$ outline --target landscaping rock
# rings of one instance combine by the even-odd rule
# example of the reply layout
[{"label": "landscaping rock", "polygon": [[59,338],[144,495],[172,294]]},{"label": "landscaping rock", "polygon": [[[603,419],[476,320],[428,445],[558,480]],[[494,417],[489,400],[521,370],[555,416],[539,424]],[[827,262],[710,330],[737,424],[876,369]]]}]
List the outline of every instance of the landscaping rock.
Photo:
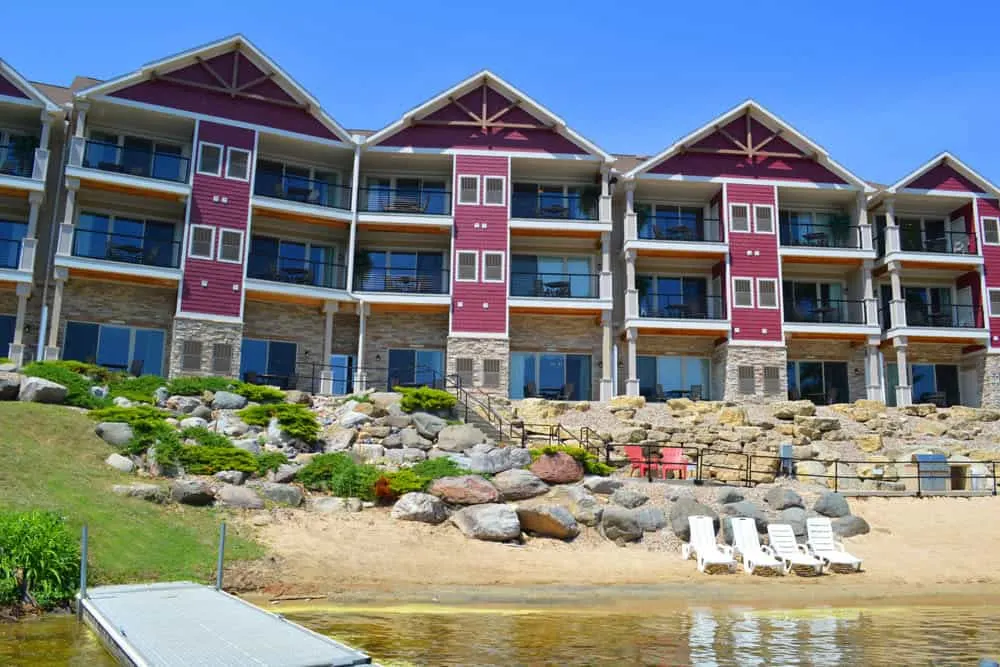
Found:
[{"label": "landscaping rock", "polygon": [[818,513],[827,517],[836,518],[844,517],[850,515],[850,508],[847,499],[839,493],[831,492],[824,492],[819,497],[815,503],[813,509]]},{"label": "landscaping rock", "polygon": [[737,503],[743,500],[745,496],[743,491],[735,487],[727,486],[723,486],[717,492],[717,496],[718,502],[724,504]]},{"label": "landscaping rock", "polygon": [[134,407],[135,403],[127,398],[121,396],[117,396],[112,400],[112,404],[117,407],[128,408]]},{"label": "landscaping rock", "polygon": [[643,532],[653,532],[665,528],[668,523],[667,518],[664,512],[661,508],[649,505],[645,505],[635,509],[635,515],[639,525]]},{"label": "landscaping rock", "polygon": [[521,469],[513,469],[498,473],[492,480],[492,484],[499,490],[503,500],[521,500],[538,496],[548,492],[549,488],[546,484],[530,471]]},{"label": "landscaping rock", "polygon": [[620,506],[631,509],[639,507],[648,501],[648,496],[639,492],[629,489],[624,488],[614,491],[610,498],[611,502]]},{"label": "landscaping rock", "polygon": [[348,512],[353,513],[362,511],[363,507],[362,501],[358,498],[347,498],[323,496],[313,499],[308,507],[313,511],[321,514],[343,513]]},{"label": "landscaping rock", "polygon": [[439,432],[447,426],[447,422],[443,419],[434,415],[423,412],[415,412],[410,417],[419,434],[424,437],[433,440],[437,437]]},{"label": "landscaping rock", "polygon": [[387,425],[393,428],[406,428],[412,424],[412,419],[410,415],[406,414],[391,414],[384,418]]},{"label": "landscaping rock", "polygon": [[542,480],[550,484],[563,484],[575,482],[581,480],[584,475],[584,470],[580,463],[564,452],[558,452],[554,454],[543,454],[530,467],[531,471]]},{"label": "landscaping rock", "polygon": [[455,513],[451,518],[452,523],[458,527],[466,537],[488,541],[506,541],[518,539],[521,532],[521,528],[517,513],[509,506],[502,504],[484,504],[471,507],[467,507]]},{"label": "landscaping rock", "polygon": [[576,520],[586,526],[594,527],[599,523],[604,507],[595,497],[583,488],[578,486],[568,486],[552,490],[556,498],[562,497],[566,498],[569,510]]},{"label": "landscaping rock", "polygon": [[592,492],[598,494],[609,495],[622,488],[623,484],[621,481],[610,477],[595,476],[586,476],[583,481],[583,487]]},{"label": "landscaping rock", "polygon": [[134,471],[136,467],[133,461],[130,459],[117,453],[111,453],[105,461],[105,463],[111,467],[124,473],[130,473]]},{"label": "landscaping rock", "polygon": [[432,524],[439,524],[448,518],[448,509],[440,499],[431,494],[416,492],[412,492],[403,495],[394,505],[391,511],[391,517],[398,520],[409,521],[414,521]]},{"label": "landscaping rock", "polygon": [[181,430],[192,428],[207,428],[208,424],[205,419],[198,417],[188,417],[180,421],[179,426]]},{"label": "landscaping rock", "polygon": [[799,401],[784,401],[773,404],[772,409],[772,414],[774,418],[784,420],[791,420],[798,416],[813,416],[816,410],[815,406],[811,401],[805,400]]},{"label": "landscaping rock", "polygon": [[812,481],[821,484],[825,484],[826,467],[824,463],[820,461],[811,460],[807,461],[799,461],[795,462],[795,473],[797,478],[801,481]]},{"label": "landscaping rock", "polygon": [[745,426],[749,424],[748,414],[745,408],[741,407],[723,407],[718,414],[718,423],[733,426]]},{"label": "landscaping rock", "polygon": [[274,482],[283,484],[292,482],[296,477],[302,466],[295,464],[287,463],[285,464],[280,464],[277,470],[268,472],[268,480]]},{"label": "landscaping rock", "polygon": [[307,406],[311,404],[311,396],[309,393],[297,390],[287,390],[285,393],[285,402],[293,404],[307,405]]},{"label": "landscaping rock", "polygon": [[827,418],[811,416],[796,416],[794,419],[796,425],[801,428],[810,429],[820,433],[824,433],[840,429],[840,420],[833,418]]},{"label": "landscaping rock", "polygon": [[155,404],[159,407],[163,407],[166,403],[170,396],[168,389],[164,386],[161,386],[154,391],[152,396]]},{"label": "landscaping rock", "polygon": [[17,373],[9,372],[0,372],[0,400],[13,400],[17,399],[23,376]]},{"label": "landscaping rock", "polygon": [[200,506],[211,504],[214,498],[214,495],[210,486],[205,482],[198,480],[175,480],[172,484],[170,490],[170,497],[176,502],[189,505]]},{"label": "landscaping rock", "polygon": [[863,451],[869,453],[873,453],[882,449],[884,445],[882,435],[877,433],[871,434],[863,434],[854,437],[855,444]]},{"label": "landscaping rock", "polygon": [[261,447],[256,437],[251,438],[246,438],[233,441],[233,445],[238,448],[251,453],[252,454],[257,455],[261,453]]},{"label": "landscaping rock", "polygon": [[791,489],[780,487],[774,487],[768,491],[765,497],[765,501],[772,510],[782,510],[792,507],[804,507],[803,501],[800,495]]},{"label": "landscaping rock", "polygon": [[24,402],[32,402],[54,404],[60,404],[64,402],[68,392],[67,388],[57,383],[37,377],[22,376],[19,388],[18,400]]},{"label": "landscaping rock", "polygon": [[216,422],[215,430],[229,437],[239,437],[245,435],[249,430],[249,425],[234,415],[220,415]]},{"label": "landscaping rock", "polygon": [[429,493],[450,504],[471,505],[494,503],[499,502],[500,494],[497,488],[488,481],[477,475],[463,475],[465,476],[447,477],[439,478],[432,483],[428,490]]},{"label": "landscaping rock", "polygon": [[203,419],[207,422],[212,420],[213,413],[211,409],[204,405],[200,405],[190,412],[190,417],[197,417]]},{"label": "landscaping rock", "polygon": [[600,531],[605,538],[617,542],[631,542],[640,540],[644,532],[638,521],[637,512],[626,508],[610,505],[603,510],[600,521]]},{"label": "landscaping rock", "polygon": [[612,398],[608,405],[608,409],[613,412],[624,410],[636,410],[645,407],[646,403],[645,396],[640,396],[620,395]]},{"label": "landscaping rock", "polygon": [[331,433],[329,431],[325,438],[325,444],[322,451],[329,453],[341,451],[348,449],[354,444],[358,433],[353,429],[343,429],[339,427]]},{"label": "landscaping rock", "polygon": [[806,535],[806,521],[807,515],[805,510],[800,507],[789,507],[781,511],[778,520],[773,522],[787,524],[791,526],[796,537],[799,541],[803,541]]},{"label": "landscaping rock", "polygon": [[230,507],[246,509],[264,509],[264,501],[252,489],[242,486],[238,486],[230,484],[224,484],[217,492],[217,499],[220,503]]},{"label": "landscaping rock", "polygon": [[[759,533],[765,533],[769,522],[768,518],[763,508],[750,501],[746,500],[723,505],[721,510],[724,515],[735,517],[744,517],[754,519],[756,528]],[[731,539],[726,542],[732,543]]]},{"label": "landscaping rock", "polygon": [[476,445],[485,442],[486,438],[485,434],[476,427],[468,424],[446,426],[437,433],[437,447],[445,451],[452,452],[462,453]]},{"label": "landscaping rock", "polygon": [[385,449],[385,458],[391,463],[399,465],[410,463],[417,463],[426,459],[427,455],[424,450],[413,448],[402,448],[398,449]]},{"label": "landscaping rock", "polygon": [[578,523],[567,509],[558,505],[544,505],[531,507],[518,507],[516,511],[522,530],[528,533],[544,537],[549,537],[564,540],[570,540],[576,537],[580,531]]},{"label": "landscaping rock", "polygon": [[353,411],[349,411],[340,418],[339,425],[345,428],[353,428],[370,421],[369,415],[359,412]]},{"label": "landscaping rock", "polygon": [[236,485],[242,485],[245,481],[247,476],[246,472],[234,470],[226,470],[218,472],[213,475],[213,478],[227,484]]},{"label": "landscaping rock", "polygon": [[429,450],[435,445],[431,440],[420,435],[416,428],[408,427],[400,431],[399,435],[401,446],[415,448],[423,450]]},{"label": "landscaping rock", "polygon": [[353,448],[363,463],[373,463],[378,461],[386,456],[386,450],[380,445],[361,443],[356,443]]},{"label": "landscaping rock", "polygon": [[129,424],[121,422],[101,422],[96,425],[95,430],[96,434],[109,444],[116,447],[122,447],[128,444],[132,439],[134,435],[132,428]]},{"label": "landscaping rock", "polygon": [[136,483],[128,485],[113,485],[112,492],[118,495],[138,498],[152,502],[161,503],[165,501],[167,495],[164,489],[158,485],[145,483]]},{"label": "landscaping rock", "polygon": [[171,396],[166,402],[166,407],[176,412],[183,414],[189,414],[197,407],[202,405],[201,400],[195,397],[185,396]]},{"label": "landscaping rock", "polygon": [[713,517],[714,532],[718,532],[720,523],[717,513],[711,508],[698,502],[692,498],[680,497],[670,508],[669,520],[672,530],[677,537],[686,542],[690,540],[690,532],[689,517],[701,515]]},{"label": "landscaping rock", "polygon": [[294,507],[298,507],[303,502],[303,492],[297,487],[290,484],[284,484],[269,482],[263,482],[254,486],[266,499],[279,504]]},{"label": "landscaping rock", "polygon": [[476,446],[466,452],[464,457],[466,461],[464,467],[474,472],[482,474],[494,474],[513,469],[531,465],[531,455],[529,450],[522,448],[507,447],[499,448],[484,444]]},{"label": "landscaping rock", "polygon": [[837,536],[844,538],[852,537],[858,535],[867,534],[870,530],[870,526],[863,518],[852,515],[836,518],[831,521],[834,532]]}]

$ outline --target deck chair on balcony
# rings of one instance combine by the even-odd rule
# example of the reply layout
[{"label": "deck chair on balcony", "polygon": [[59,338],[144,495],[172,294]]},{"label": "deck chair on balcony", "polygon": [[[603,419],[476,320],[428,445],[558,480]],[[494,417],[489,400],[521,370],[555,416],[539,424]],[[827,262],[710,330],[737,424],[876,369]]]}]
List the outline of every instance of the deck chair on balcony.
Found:
[{"label": "deck chair on balcony", "polygon": [[762,573],[784,575],[788,573],[785,562],[777,558],[773,551],[767,546],[760,545],[755,519],[747,517],[734,517],[730,519],[733,536],[734,555],[741,562],[746,573],[751,574]]},{"label": "deck chair on balcony", "polygon": [[800,575],[810,575],[817,576],[822,574],[825,564],[822,560],[810,553],[805,545],[799,544],[796,539],[792,526],[788,524],[769,524],[768,533],[771,549],[776,557],[780,559],[785,563],[786,569]]},{"label": "deck chair on balcony", "polygon": [[842,544],[834,539],[834,535],[830,519],[826,517],[813,517],[807,519],[807,545],[811,553],[823,561],[827,567],[834,571],[849,571],[857,572],[861,570],[862,560],[845,551]]},{"label": "deck chair on balcony", "polygon": [[703,573],[710,573],[724,570],[735,573],[737,564],[731,546],[717,544],[713,517],[697,515],[689,517],[690,541],[682,546],[682,557],[687,560],[693,557],[697,560],[698,570]]}]

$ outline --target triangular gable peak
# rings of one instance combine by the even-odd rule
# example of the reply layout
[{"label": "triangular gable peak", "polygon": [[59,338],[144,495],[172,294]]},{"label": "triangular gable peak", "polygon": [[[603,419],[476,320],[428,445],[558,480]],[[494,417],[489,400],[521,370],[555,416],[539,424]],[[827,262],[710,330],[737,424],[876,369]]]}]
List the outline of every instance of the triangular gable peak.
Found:
[{"label": "triangular gable peak", "polygon": [[401,119],[370,137],[365,144],[407,149],[465,149],[590,156],[609,161],[611,157],[598,147],[566,127],[562,120],[492,74],[484,73],[473,77],[409,112]]},{"label": "triangular gable peak", "polygon": [[723,115],[684,138],[661,153],[628,172],[627,177],[635,177],[645,173],[674,176],[689,176],[719,179],[733,178],[833,184],[865,188],[864,182],[830,159],[823,149],[755,103],[748,102]]},{"label": "triangular gable peak", "polygon": [[350,135],[323,111],[316,100],[242,36],[232,38],[147,65],[135,73],[110,81],[80,92],[78,96],[84,98],[102,95],[210,116],[224,118],[337,141],[352,142]]},{"label": "triangular gable peak", "polygon": [[43,107],[53,112],[58,110],[57,106],[48,98],[4,61],[0,59],[0,95],[34,104],[39,107]]},{"label": "triangular gable peak", "polygon": [[910,191],[933,191],[975,193],[998,193],[998,188],[982,177],[956,158],[946,153],[937,156],[888,189],[894,193]]}]

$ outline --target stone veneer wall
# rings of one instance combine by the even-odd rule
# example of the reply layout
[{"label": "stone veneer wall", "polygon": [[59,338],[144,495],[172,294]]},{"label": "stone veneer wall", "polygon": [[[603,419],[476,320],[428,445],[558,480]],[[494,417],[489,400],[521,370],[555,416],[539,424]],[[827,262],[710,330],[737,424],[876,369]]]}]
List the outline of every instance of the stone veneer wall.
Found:
[{"label": "stone veneer wall", "polygon": [[446,352],[449,326],[448,313],[405,311],[374,311],[367,317],[366,326],[364,366],[368,376],[369,386],[378,389],[384,389],[388,364],[388,353],[390,348],[394,349],[421,348]]},{"label": "stone veneer wall", "polygon": [[836,402],[843,403],[867,398],[867,391],[865,377],[865,367],[866,345],[863,341],[813,340],[792,339],[787,346],[787,361],[838,361],[847,363],[849,397],[839,397]]},{"label": "stone veneer wall", "polygon": [[[337,312],[334,316],[334,328],[332,346],[332,354],[356,355],[358,348],[359,324],[359,318],[357,314]],[[342,303],[341,308],[345,307]]]},{"label": "stone veneer wall", "polygon": [[988,408],[1000,408],[1000,354],[984,354],[973,358],[981,391],[981,407]]},{"label": "stone veneer wall", "polygon": [[[507,396],[509,380],[509,361],[510,345],[508,339],[488,338],[449,337],[447,343],[446,366],[446,374],[452,376],[457,374],[456,359],[461,358],[473,358],[473,387],[487,393]],[[483,387],[485,359],[498,359],[500,363],[499,381],[496,387]]]},{"label": "stone veneer wall", "polygon": [[559,352],[591,355],[591,375],[592,379],[591,400],[598,400],[600,395],[600,387],[603,333],[599,317],[585,315],[579,316],[546,314],[546,315],[519,314],[511,314],[509,328],[510,352]]},{"label": "stone veneer wall", "polygon": [[[181,375],[196,376],[218,375],[213,369],[212,358],[214,344],[219,343],[232,345],[232,365],[228,376],[237,377],[239,370],[243,325],[238,323],[226,323],[207,320],[184,318],[175,318],[173,322],[172,341],[170,349],[169,376],[173,377]],[[200,371],[182,370],[181,363],[183,344],[185,340],[196,340],[202,343],[201,367]]]},{"label": "stone veneer wall", "polygon": [[325,315],[318,306],[301,305],[247,300],[244,309],[244,323],[242,337],[296,343],[296,358],[297,388],[305,391],[318,392],[320,388],[320,373],[328,362],[323,357],[323,346],[325,334]]},{"label": "stone veneer wall", "polygon": [[[718,363],[724,363],[725,372],[722,379],[724,384],[723,400],[746,402],[766,402],[787,400],[787,352],[785,347],[761,346],[742,346],[726,343],[717,350]],[[754,366],[754,394],[742,394],[738,392],[738,370],[739,366]],[[779,379],[778,391],[771,395],[764,395],[764,369],[767,365],[778,367]]]}]

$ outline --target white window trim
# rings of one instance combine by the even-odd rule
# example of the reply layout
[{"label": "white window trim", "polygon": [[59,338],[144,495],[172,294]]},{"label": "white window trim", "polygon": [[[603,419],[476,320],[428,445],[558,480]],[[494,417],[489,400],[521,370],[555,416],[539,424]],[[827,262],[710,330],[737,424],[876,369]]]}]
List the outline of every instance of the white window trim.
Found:
[{"label": "white window trim", "polygon": [[[507,198],[507,184],[505,176],[488,175],[483,176],[482,199],[482,206],[501,207],[505,207]],[[487,202],[487,196],[488,188],[485,184],[491,180],[499,180],[501,183],[501,201],[498,203],[493,203]]]},{"label": "white window trim", "polygon": [[[482,282],[487,283],[501,283],[505,282],[506,276],[505,253],[497,251],[482,251]],[[487,269],[486,260],[488,256],[500,256],[500,271],[501,277],[499,280],[487,279]]]},{"label": "white window trim", "polygon": [[[251,162],[251,151],[246,149],[231,146],[226,148],[225,173],[226,180],[232,180],[245,182],[249,182],[252,165]],[[246,154],[246,177],[241,177],[230,175],[230,169],[233,152],[240,152]]]},{"label": "white window trim", "polygon": [[[217,235],[218,246],[217,249],[217,257],[219,262],[235,264],[243,264],[243,258],[245,237],[243,230],[224,228],[220,228]],[[227,259],[223,258],[222,249],[223,243],[222,238],[227,233],[236,233],[239,237],[239,258],[236,260]]]},{"label": "white window trim", "polygon": [[[982,228],[982,239],[981,241],[983,245],[989,245],[993,246],[1000,245],[1000,218],[993,216],[981,216]],[[987,241],[986,226],[988,221],[996,224],[998,242],[991,242]]]},{"label": "white window trim", "polygon": [[[771,278],[757,278],[755,281],[755,294],[757,307],[763,309],[778,309],[780,306],[780,301],[781,297],[778,291],[778,283],[777,279]],[[770,283],[774,285],[774,293],[775,297],[773,306],[762,304],[761,293],[761,284]]]},{"label": "white window trim", "polygon": [[[225,147],[220,144],[201,141],[198,145],[196,156],[196,173],[204,175],[208,175],[218,177],[222,176],[225,159]],[[202,170],[201,159],[202,151],[205,146],[217,147],[219,151],[219,168],[216,172]]]},{"label": "white window trim", "polygon": [[[753,228],[756,233],[765,234],[775,234],[776,230],[777,222],[775,218],[775,210],[773,205],[763,204],[753,204]],[[769,231],[762,231],[758,226],[758,211],[762,209],[766,209],[770,212],[771,230]]]},{"label": "white window trim", "polygon": [[[729,213],[728,226],[730,231],[736,233],[752,233],[751,209],[751,205],[743,203],[729,203]],[[733,211],[734,207],[744,207],[746,210],[746,217],[745,217],[747,225],[746,229],[738,229],[734,227],[735,214],[734,216]]]},{"label": "white window trim", "polygon": [[[481,180],[479,175],[469,174],[459,174],[457,181],[457,192],[456,196],[458,205],[479,205],[481,198]],[[467,178],[474,179],[476,184],[475,191],[475,201],[463,201],[462,198],[463,193],[462,180]]]},{"label": "white window trim", "polygon": [[1000,312],[994,312],[992,305],[992,296],[994,292],[1000,293],[1000,288],[987,288],[987,296],[988,312],[990,317],[1000,317]]},{"label": "white window trim", "polygon": [[[755,282],[753,278],[740,276],[733,276],[731,280],[732,302],[733,308],[752,309],[755,307]],[[737,303],[736,297],[737,291],[735,288],[736,282],[742,280],[749,282],[750,288],[749,292],[751,304],[747,305],[742,305]]]},{"label": "white window trim", "polygon": [[[190,258],[211,261],[215,259],[214,252],[216,245],[216,227],[211,225],[191,224],[189,233],[187,255]],[[210,254],[206,256],[194,254],[194,232],[199,229],[205,229],[209,230],[211,234],[210,247]]]},{"label": "white window trim", "polygon": [[[456,282],[479,282],[479,251],[473,250],[459,250],[455,252],[455,278]],[[473,278],[462,278],[460,271],[461,267],[460,258],[464,254],[471,254],[476,258],[472,265],[474,269],[475,275]]]}]

